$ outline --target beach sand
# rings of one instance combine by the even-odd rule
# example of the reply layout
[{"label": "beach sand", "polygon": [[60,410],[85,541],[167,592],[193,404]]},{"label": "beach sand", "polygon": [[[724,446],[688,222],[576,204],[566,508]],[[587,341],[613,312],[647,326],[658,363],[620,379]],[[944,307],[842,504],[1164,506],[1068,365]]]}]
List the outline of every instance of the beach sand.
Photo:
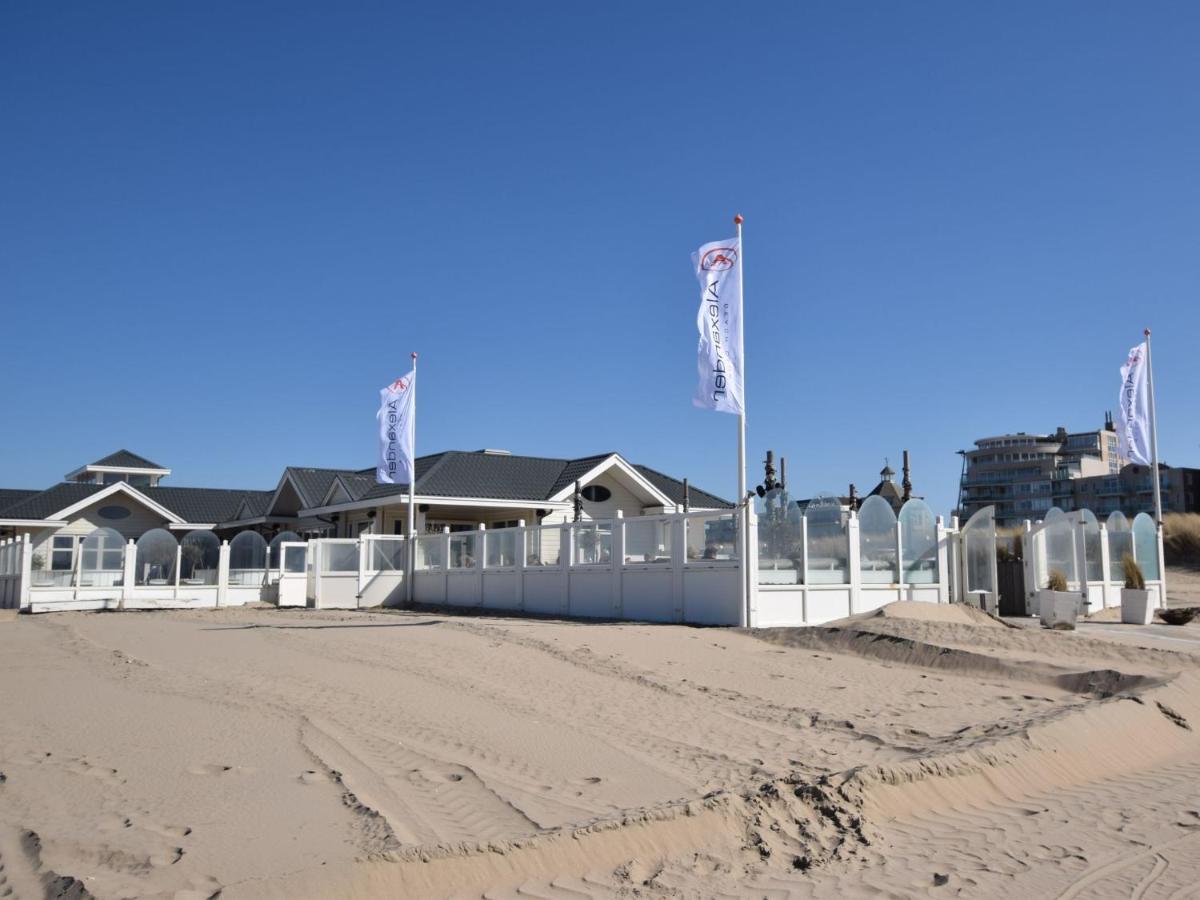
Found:
[{"label": "beach sand", "polygon": [[373,897],[1184,897],[1200,883],[1200,658],[1070,633],[1011,628],[961,607],[906,604],[824,628],[739,630],[478,617],[433,613],[237,610],[24,616],[0,625],[0,897]]}]

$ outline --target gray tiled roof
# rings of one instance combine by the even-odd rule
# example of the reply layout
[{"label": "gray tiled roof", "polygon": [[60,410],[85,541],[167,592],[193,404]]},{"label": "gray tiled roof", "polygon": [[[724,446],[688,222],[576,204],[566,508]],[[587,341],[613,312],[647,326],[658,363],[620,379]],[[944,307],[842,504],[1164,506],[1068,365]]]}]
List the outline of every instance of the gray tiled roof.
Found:
[{"label": "gray tiled roof", "polygon": [[339,475],[355,475],[360,470],[342,469],[333,469],[290,466],[285,470],[299,491],[302,508],[313,508],[321,505],[330,486]]},{"label": "gray tiled roof", "polygon": [[[448,451],[433,456],[417,458],[416,493],[426,496],[469,497],[544,502],[564,489],[613,454],[607,453],[576,459],[559,459],[480,452]],[[370,469],[342,482],[352,481],[357,485],[370,484],[369,488],[355,499],[383,499],[407,494],[407,484],[376,485]],[[675,502],[682,502],[682,483],[646,467],[637,466],[638,471]],[[693,505],[717,508],[731,507],[732,503],[693,487],[691,493]],[[346,485],[353,498],[355,492]]]},{"label": "gray tiled roof", "polygon": [[43,491],[38,492],[5,509],[3,513],[5,518],[38,520],[48,518],[60,510],[104,489],[105,485],[63,482]]},{"label": "gray tiled roof", "polygon": [[141,456],[124,449],[121,449],[90,464],[94,466],[153,469],[160,469],[165,471],[165,467],[159,465]]},{"label": "gray tiled roof", "polygon": [[0,488],[0,517],[3,517],[6,509],[40,492],[41,491],[30,489],[18,489]]},{"label": "gray tiled roof", "polygon": [[[659,490],[678,504],[683,504],[683,482],[643,465],[635,465],[636,469]],[[732,508],[734,503],[702,490],[689,483],[689,503],[692,508]]]},{"label": "gray tiled roof", "polygon": [[134,488],[140,493],[176,514],[185,522],[206,523],[219,523],[233,519],[243,498],[260,492],[235,489],[227,489],[159,486]]}]

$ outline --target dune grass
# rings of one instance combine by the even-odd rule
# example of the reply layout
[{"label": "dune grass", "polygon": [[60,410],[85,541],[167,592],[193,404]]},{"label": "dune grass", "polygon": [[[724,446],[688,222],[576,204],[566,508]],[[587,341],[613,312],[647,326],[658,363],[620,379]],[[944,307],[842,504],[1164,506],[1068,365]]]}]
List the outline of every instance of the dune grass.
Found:
[{"label": "dune grass", "polygon": [[1200,569],[1200,513],[1166,513],[1163,518],[1163,534],[1164,554],[1167,564]]}]

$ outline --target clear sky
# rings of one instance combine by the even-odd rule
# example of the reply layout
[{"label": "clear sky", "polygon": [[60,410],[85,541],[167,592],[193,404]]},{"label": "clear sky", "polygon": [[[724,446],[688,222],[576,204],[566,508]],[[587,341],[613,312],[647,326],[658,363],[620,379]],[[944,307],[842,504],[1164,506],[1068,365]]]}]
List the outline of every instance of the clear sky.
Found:
[{"label": "clear sky", "polygon": [[272,488],[284,465],[371,467],[378,388],[407,370],[409,350],[420,351],[419,451],[490,448],[567,457],[613,450],[732,497],[735,487],[736,419],[692,408],[698,291],[688,255],[698,244],[732,235],[732,214],[745,215],[749,484],[758,483],[765,448],[786,455],[794,494],[873,487],[885,459],[912,450],[916,488],[944,512],[956,501],[960,448],[995,432],[1097,428],[1116,403],[1119,365],[1146,325],[1153,327],[1162,459],[1200,467],[1200,252],[1200,7],[1193,3],[511,4],[29,2],[0,7],[0,398],[0,486],[44,487],[74,467],[123,446],[173,468],[172,483]]}]

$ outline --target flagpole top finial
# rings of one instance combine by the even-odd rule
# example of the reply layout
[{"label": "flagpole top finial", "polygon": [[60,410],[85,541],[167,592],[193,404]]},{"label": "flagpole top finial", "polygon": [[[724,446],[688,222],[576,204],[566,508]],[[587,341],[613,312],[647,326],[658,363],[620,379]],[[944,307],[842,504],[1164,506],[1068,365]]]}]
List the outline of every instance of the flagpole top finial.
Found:
[{"label": "flagpole top finial", "polygon": [[414,361],[417,359],[418,355],[415,351],[411,353],[411,357]]},{"label": "flagpole top finial", "polygon": [[1151,330],[1147,328],[1145,329],[1144,330],[1144,336],[1148,338],[1151,334]]},{"label": "flagpole top finial", "polygon": [[743,224],[744,220],[743,216],[739,214],[735,214],[734,218],[734,222],[737,226]]}]

